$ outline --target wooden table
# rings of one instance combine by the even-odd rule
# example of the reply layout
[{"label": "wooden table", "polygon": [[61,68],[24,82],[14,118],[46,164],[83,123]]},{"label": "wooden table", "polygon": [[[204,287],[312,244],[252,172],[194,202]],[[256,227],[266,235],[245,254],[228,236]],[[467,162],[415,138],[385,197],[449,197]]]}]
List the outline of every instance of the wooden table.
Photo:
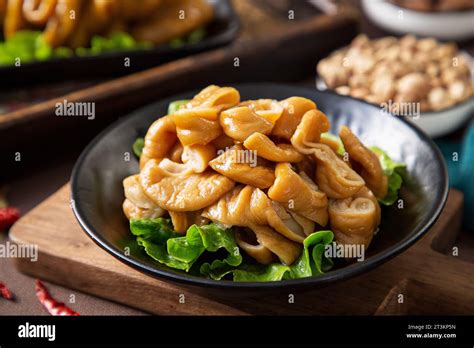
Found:
[{"label": "wooden table", "polygon": [[[19,207],[25,213],[45,199],[68,181],[73,164],[83,144],[79,142],[68,147],[67,151],[56,157],[54,152],[46,154],[43,160],[32,167],[27,172],[5,182],[10,188],[9,198],[12,204]],[[366,310],[382,313],[405,313],[418,310],[417,303],[421,299],[419,295],[427,291],[434,292],[430,299],[439,299],[439,295],[430,283],[429,279],[425,278],[421,283],[416,281],[400,279],[391,291],[384,295],[380,307],[372,305],[367,309],[363,303],[353,303],[352,312],[362,314]],[[0,280],[8,283],[17,296],[17,302],[11,303],[4,301],[0,301],[0,313],[8,315],[29,314],[46,314],[34,296],[34,280],[18,272],[12,265],[12,260],[0,259]],[[127,315],[145,314],[143,311],[137,310],[73,290],[47,283],[53,294],[60,299],[67,301],[74,294],[76,302],[70,306],[83,314],[106,315],[110,314]],[[470,263],[474,262],[474,252],[470,253],[461,251],[474,250],[474,235],[462,231],[459,235],[448,233],[449,239],[446,245],[460,245],[459,261]],[[362,22],[361,30],[374,37],[388,34],[373,26],[366,20]],[[396,304],[396,295],[405,291],[416,294],[415,302],[411,301],[402,306]],[[472,42],[463,44],[470,52],[474,52],[474,45]],[[437,305],[438,301],[432,301],[425,308],[429,309]],[[306,84],[312,85],[313,77],[311,73]],[[461,294],[455,291],[450,298],[454,299]],[[6,242],[5,236],[0,236],[0,243]],[[444,287],[450,286],[448,281],[443,281]],[[85,137],[82,141],[86,142],[89,138]],[[445,308],[448,313],[450,308]],[[362,282],[360,286],[366,286]],[[381,296],[380,292],[377,296]]]}]

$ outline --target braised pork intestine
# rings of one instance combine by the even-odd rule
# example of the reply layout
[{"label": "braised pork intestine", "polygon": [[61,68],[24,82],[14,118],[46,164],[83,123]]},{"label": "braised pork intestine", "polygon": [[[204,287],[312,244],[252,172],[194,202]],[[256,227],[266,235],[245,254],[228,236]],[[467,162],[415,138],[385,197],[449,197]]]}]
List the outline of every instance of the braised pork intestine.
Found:
[{"label": "braised pork intestine", "polygon": [[384,174],[379,160],[376,154],[364,146],[360,141],[351,131],[348,127],[343,126],[340,131],[340,137],[346,151],[349,155],[350,161],[354,161],[360,168],[360,174],[364,179],[367,185],[372,191],[376,197],[381,199],[386,195],[388,186],[387,178]]},{"label": "braised pork intestine", "polygon": [[145,137],[145,144],[140,160],[141,172],[124,180],[125,198],[123,206],[127,218],[151,218],[168,215],[177,233],[185,233],[192,224],[202,225],[212,222],[224,228],[232,228],[238,245],[259,263],[267,264],[279,259],[284,264],[291,264],[300,256],[304,239],[312,233],[325,228],[332,229],[339,244],[358,243],[368,247],[380,222],[380,208],[377,198],[382,198],[386,189],[386,180],[376,156],[347,128],[343,127],[340,134],[349,159],[338,154],[336,146],[328,146],[321,136],[330,129],[329,119],[310,99],[293,97],[280,101],[265,99],[241,101],[239,92],[233,88],[212,85],[206,88],[172,114],[160,118],[151,125]]},{"label": "braised pork intestine", "polygon": [[374,195],[367,187],[363,187],[353,197],[342,199],[331,199],[329,205],[329,212],[331,228],[334,233],[338,242],[342,244],[354,244],[363,245],[367,249],[380,222],[381,216],[380,207],[377,200]]}]

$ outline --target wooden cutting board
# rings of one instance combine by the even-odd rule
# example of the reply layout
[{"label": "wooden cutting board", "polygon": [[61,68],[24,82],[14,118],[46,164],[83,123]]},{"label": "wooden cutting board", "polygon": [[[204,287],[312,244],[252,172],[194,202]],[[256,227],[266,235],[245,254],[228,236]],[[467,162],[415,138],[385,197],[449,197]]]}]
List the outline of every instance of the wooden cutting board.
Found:
[{"label": "wooden cutting board", "polygon": [[[14,225],[10,232],[10,239],[17,244],[38,244],[39,254],[37,262],[17,258],[16,265],[21,272],[78,290],[157,314],[202,315],[305,314],[472,314],[474,310],[474,259],[474,238],[468,236],[458,240],[463,198],[459,191],[451,190],[447,204],[436,225],[419,241],[407,251],[376,269],[358,277],[322,288],[303,292],[232,296],[207,295],[201,291],[197,292],[178,284],[157,280],[141,273],[123,264],[96,245],[82,230],[76,221],[69,205],[69,186],[65,186],[34,209]],[[452,256],[453,247],[457,248],[458,256]]]}]

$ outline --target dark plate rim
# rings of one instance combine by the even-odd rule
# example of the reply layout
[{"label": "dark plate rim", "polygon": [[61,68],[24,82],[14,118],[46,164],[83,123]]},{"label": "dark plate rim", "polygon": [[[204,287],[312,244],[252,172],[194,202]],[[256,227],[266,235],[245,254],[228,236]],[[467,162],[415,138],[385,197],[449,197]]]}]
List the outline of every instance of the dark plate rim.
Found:
[{"label": "dark plate rim", "polygon": [[[326,273],[320,276],[270,282],[236,282],[228,280],[222,280],[218,281],[210,279],[185,275],[172,271],[164,271],[145,264],[138,260],[134,260],[120,252],[113,245],[103,238],[99,232],[87,221],[78,202],[77,198],[79,175],[86,158],[99,141],[111,131],[123,123],[141,113],[152,105],[165,100],[178,100],[191,93],[187,92],[161,100],[137,110],[110,125],[100,133],[88,144],[79,157],[73,169],[70,182],[71,192],[71,198],[75,204],[71,205],[74,214],[81,227],[92,240],[103,249],[124,263],[141,272],[155,277],[193,286],[203,286],[224,289],[245,289],[260,290],[278,288],[298,287],[313,284],[320,285],[351,278],[374,268],[388,261],[402,252],[419,240],[437,220],[447,201],[449,186],[447,167],[441,152],[432,139],[417,126],[400,117],[392,115],[412,129],[421,139],[429,145],[442,169],[440,186],[442,185],[441,197],[437,197],[438,204],[429,213],[430,218],[410,236],[405,238],[386,250],[361,263],[358,263]],[[258,87],[265,89],[270,89],[274,87],[292,88],[296,92],[301,91],[312,92],[316,91],[323,94],[328,92],[306,87],[296,86],[286,84],[264,83],[242,83],[238,84],[229,84],[237,88]],[[365,104],[371,104],[356,99],[350,98]],[[335,93],[330,93],[341,98],[346,98]]]},{"label": "dark plate rim", "polygon": [[[121,50],[106,52],[97,55],[85,56],[79,56],[75,55],[71,57],[63,58],[54,58],[41,61],[33,61],[22,64],[23,68],[32,69],[46,67],[52,64],[66,64],[94,62],[99,62],[102,60],[118,58],[125,56],[129,57],[140,56],[145,56],[190,54],[197,52],[206,50],[221,46],[232,41],[237,35],[240,29],[241,25],[240,21],[230,0],[220,0],[221,6],[227,6],[227,10],[229,14],[229,18],[227,22],[228,28],[214,35],[204,38],[201,42],[189,43],[177,48],[171,48],[165,44],[157,45],[149,49],[127,50]],[[0,73],[5,73],[18,69],[13,65],[0,66]],[[219,6],[215,2],[211,2],[212,6]]]}]

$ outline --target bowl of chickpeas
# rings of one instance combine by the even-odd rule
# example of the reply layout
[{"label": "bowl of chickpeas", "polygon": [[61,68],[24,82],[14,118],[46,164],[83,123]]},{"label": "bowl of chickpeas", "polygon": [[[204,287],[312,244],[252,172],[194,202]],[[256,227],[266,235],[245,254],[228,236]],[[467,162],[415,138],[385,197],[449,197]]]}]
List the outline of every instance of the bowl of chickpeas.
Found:
[{"label": "bowl of chickpeas", "polygon": [[459,50],[455,43],[442,43],[432,38],[418,38],[412,35],[408,35],[398,38],[392,36],[371,40],[366,35],[359,35],[348,46],[336,51],[318,63],[317,68],[318,75],[317,84],[318,89],[326,89],[380,106],[382,112],[388,112],[401,117],[405,117],[420,127],[432,137],[448,134],[462,125],[474,113],[474,67],[473,58],[465,52]]}]

